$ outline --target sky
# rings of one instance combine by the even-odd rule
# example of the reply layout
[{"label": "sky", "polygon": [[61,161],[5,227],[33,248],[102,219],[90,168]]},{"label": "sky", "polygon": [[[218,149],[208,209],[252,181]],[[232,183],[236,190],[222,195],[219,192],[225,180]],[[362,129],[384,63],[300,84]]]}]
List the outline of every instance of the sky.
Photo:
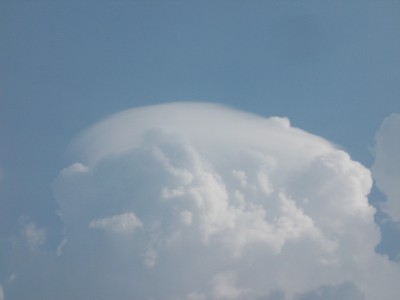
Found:
[{"label": "sky", "polygon": [[400,237],[400,173],[400,3],[396,1],[4,1],[0,2],[0,299],[88,299],[266,299],[270,300],[361,299],[392,299],[400,292],[393,280],[399,277]]}]

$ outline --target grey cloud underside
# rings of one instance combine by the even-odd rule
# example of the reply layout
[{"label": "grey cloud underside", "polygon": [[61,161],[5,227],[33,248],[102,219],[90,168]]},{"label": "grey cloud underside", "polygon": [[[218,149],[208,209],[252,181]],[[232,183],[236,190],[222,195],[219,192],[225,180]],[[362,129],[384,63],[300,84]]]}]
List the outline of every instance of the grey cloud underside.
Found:
[{"label": "grey cloud underside", "polygon": [[[274,117],[268,119],[214,105],[195,103],[176,103],[129,110],[106,119],[83,132],[73,145],[77,162],[64,169],[55,181],[54,190],[66,231],[65,241],[60,256],[50,258],[42,255],[39,271],[50,287],[40,299],[130,299],[252,299],[287,300],[342,299],[393,300],[400,291],[396,281],[400,274],[398,265],[375,253],[374,248],[381,238],[373,219],[374,211],[367,198],[372,182],[369,170],[351,159],[348,154],[321,138],[292,127],[287,119]],[[10,299],[23,298],[23,292],[8,288]],[[31,274],[27,272],[22,277],[28,279]],[[34,286],[30,294],[38,293]]]}]

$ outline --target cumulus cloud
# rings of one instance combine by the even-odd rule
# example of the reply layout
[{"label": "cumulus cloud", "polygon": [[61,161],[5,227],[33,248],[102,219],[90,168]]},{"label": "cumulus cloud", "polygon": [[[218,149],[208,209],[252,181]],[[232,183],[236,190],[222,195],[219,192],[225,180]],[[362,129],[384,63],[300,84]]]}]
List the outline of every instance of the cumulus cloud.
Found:
[{"label": "cumulus cloud", "polygon": [[173,103],[129,110],[116,114],[84,131],[74,142],[71,148],[75,162],[60,172],[54,184],[54,191],[68,242],[63,245],[62,254],[51,260],[48,282],[51,297],[44,295],[39,299],[189,299],[308,300],[333,298],[375,300],[394,300],[400,292],[397,281],[400,275],[399,266],[373,251],[380,239],[380,233],[374,222],[375,209],[369,205],[367,197],[372,184],[371,172],[346,153],[322,138],[293,127],[287,118],[265,118],[216,105],[197,103]]},{"label": "cumulus cloud", "polygon": [[386,196],[387,200],[383,208],[386,213],[392,217],[394,221],[400,222],[400,189],[399,185],[400,179],[400,114],[393,114],[384,120],[376,135],[375,139],[376,141],[374,150],[376,158],[372,168],[374,177],[378,187]]}]

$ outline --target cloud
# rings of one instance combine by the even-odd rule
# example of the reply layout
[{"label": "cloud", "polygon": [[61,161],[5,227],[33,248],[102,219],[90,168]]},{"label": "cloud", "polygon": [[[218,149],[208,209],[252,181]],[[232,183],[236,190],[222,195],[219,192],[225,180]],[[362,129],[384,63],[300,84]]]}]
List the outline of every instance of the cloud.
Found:
[{"label": "cloud", "polygon": [[34,222],[30,222],[26,224],[25,224],[22,229],[22,234],[27,243],[28,247],[32,250],[36,249],[36,248],[45,243],[46,237],[46,230],[43,228],[37,228],[36,224],[32,223]]},{"label": "cloud", "polygon": [[126,213],[118,215],[111,216],[99,219],[94,220],[89,223],[89,228],[96,229],[101,229],[107,231],[118,233],[125,234],[133,233],[137,227],[142,227],[142,223],[131,211],[130,213]]},{"label": "cloud", "polygon": [[383,207],[382,207],[385,212],[392,217],[394,221],[400,221],[400,190],[399,186],[400,178],[400,114],[393,114],[384,120],[375,137],[375,161],[372,169],[378,188],[387,196],[387,201]]},{"label": "cloud", "polygon": [[231,273],[221,273],[215,275],[213,279],[213,298],[218,299],[243,299],[247,298],[247,295],[252,293],[250,290],[242,289],[236,286],[236,278],[235,274]]},{"label": "cloud", "polygon": [[[394,300],[400,291],[397,282],[400,275],[399,266],[373,251],[380,240],[380,233],[374,222],[375,209],[369,205],[367,197],[372,184],[370,171],[357,162],[352,161],[348,154],[322,138],[293,127],[287,118],[265,118],[216,105],[197,103],[173,103],[124,111],[96,124],[83,132],[71,146],[74,163],[60,172],[54,183],[54,193],[65,228],[65,242],[59,256],[41,260],[39,271],[49,287],[39,299],[227,299],[312,300],[333,295],[355,296],[364,295],[366,300]],[[32,272],[18,269],[20,282],[29,282]],[[24,289],[32,295],[39,295],[38,289]],[[23,298],[18,289],[13,299]]]}]

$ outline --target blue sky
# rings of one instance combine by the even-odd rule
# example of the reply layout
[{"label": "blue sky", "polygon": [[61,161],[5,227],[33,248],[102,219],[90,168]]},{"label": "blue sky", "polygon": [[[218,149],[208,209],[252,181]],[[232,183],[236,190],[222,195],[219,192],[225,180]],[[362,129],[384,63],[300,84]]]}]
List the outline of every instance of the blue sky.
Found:
[{"label": "blue sky", "polygon": [[[222,104],[266,117],[277,116],[288,117],[292,125],[327,139],[345,149],[352,158],[370,168],[374,161],[373,148],[375,135],[386,116],[400,111],[400,2],[396,1],[0,1],[0,165],[3,175],[0,184],[0,236],[3,242],[20,233],[21,218],[28,218],[40,227],[46,227],[48,247],[56,249],[62,239],[63,224],[55,213],[57,206],[52,189],[53,182],[59,172],[74,161],[66,150],[71,141],[79,132],[98,121],[121,110],[147,105],[179,101],[202,101]],[[385,243],[379,246],[380,251],[396,256],[399,252],[399,232],[390,221],[382,225]],[[5,242],[0,257],[1,265],[12,250]],[[381,201],[385,196],[374,189],[370,201]],[[0,284],[8,274],[8,270],[0,273]]]}]

